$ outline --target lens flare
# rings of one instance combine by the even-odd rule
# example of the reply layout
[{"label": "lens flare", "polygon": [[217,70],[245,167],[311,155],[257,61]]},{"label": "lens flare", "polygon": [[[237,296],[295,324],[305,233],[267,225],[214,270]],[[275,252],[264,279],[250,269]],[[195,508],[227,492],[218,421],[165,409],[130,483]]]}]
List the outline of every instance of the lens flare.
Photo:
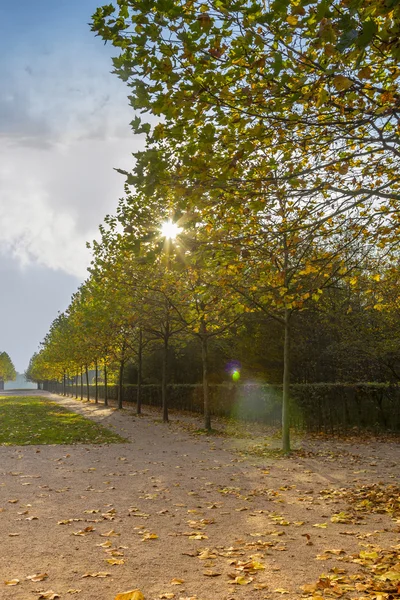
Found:
[{"label": "lens flare", "polygon": [[232,373],[232,378],[234,382],[235,380],[235,382],[239,381],[240,377],[240,372],[238,370],[234,370]]}]

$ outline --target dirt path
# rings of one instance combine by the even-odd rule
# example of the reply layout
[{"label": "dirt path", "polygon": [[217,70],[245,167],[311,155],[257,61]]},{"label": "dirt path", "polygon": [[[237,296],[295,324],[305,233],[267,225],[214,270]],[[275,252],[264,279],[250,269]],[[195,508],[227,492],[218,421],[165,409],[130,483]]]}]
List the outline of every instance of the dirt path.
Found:
[{"label": "dirt path", "polygon": [[[162,598],[211,600],[279,598],[283,594],[289,599],[301,597],[301,586],[314,581],[368,544],[388,547],[399,542],[399,525],[388,514],[349,515],[344,523],[331,523],[332,515],[349,509],[346,501],[331,490],[379,482],[399,485],[400,445],[395,441],[360,443],[352,442],[304,441],[304,456],[288,459],[261,459],[240,453],[250,441],[218,437],[193,436],[174,418],[170,426],[160,423],[153,412],[139,418],[128,410],[118,411],[48,394],[42,394],[115,430],[127,439],[130,443],[106,446],[44,446],[0,447],[0,538],[1,542],[0,597],[5,600],[31,600],[50,590],[61,597],[82,600],[113,600],[117,593],[136,588],[140,588],[147,600]],[[37,582],[25,578],[40,573],[48,573],[48,578]],[[19,579],[19,585],[7,586],[3,581]],[[358,566],[345,564],[350,571]],[[114,565],[106,561],[125,561]]]}]

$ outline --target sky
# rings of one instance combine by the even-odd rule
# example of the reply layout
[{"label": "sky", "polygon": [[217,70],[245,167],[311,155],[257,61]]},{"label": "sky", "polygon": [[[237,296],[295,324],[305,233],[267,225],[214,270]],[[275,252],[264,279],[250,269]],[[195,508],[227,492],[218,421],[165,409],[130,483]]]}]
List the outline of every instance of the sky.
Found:
[{"label": "sky", "polygon": [[108,2],[101,0],[20,0],[14,3],[0,0],[0,316],[0,350],[9,354],[18,372],[23,372],[46,334],[53,319],[68,306],[71,296],[86,277],[91,256],[85,244],[98,236],[98,227],[106,215],[114,213],[119,199],[123,194],[124,179],[114,168],[130,169],[133,164],[132,153],[139,149],[143,139],[133,135],[129,123],[135,117],[127,99],[130,90],[112,73],[111,57],[117,52],[91,32],[88,22],[97,7]]}]

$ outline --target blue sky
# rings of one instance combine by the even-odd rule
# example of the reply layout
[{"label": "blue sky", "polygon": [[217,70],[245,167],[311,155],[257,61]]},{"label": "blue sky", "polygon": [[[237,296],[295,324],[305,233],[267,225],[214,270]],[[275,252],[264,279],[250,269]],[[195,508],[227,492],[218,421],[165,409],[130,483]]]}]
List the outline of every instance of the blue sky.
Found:
[{"label": "blue sky", "polygon": [[113,48],[106,45],[90,31],[88,23],[99,2],[92,0],[21,0],[16,3],[0,1],[0,79],[0,313],[1,321],[7,320],[7,327],[0,327],[0,350],[9,353],[19,371],[24,370],[57,313],[67,307],[71,295],[85,278],[90,256],[84,244],[97,236],[98,227],[106,214],[114,212],[119,198],[123,192],[123,178],[114,171],[114,167],[129,168],[132,164],[132,153],[140,147],[141,141],[131,133],[129,124],[134,116],[127,100],[129,89],[111,73]]}]

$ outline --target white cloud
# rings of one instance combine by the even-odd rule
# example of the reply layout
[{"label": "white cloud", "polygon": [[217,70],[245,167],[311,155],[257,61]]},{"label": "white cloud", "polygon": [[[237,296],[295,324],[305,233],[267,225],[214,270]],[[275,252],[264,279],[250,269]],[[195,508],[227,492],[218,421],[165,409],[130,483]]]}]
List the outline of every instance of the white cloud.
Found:
[{"label": "white cloud", "polygon": [[0,154],[0,255],[16,257],[23,266],[35,263],[83,278],[90,258],[85,242],[93,240],[106,213],[115,211],[118,199],[123,192],[123,177],[113,171],[113,167],[130,168],[133,160],[131,154],[142,143],[130,133],[129,122],[134,117],[127,100],[128,90],[115,76],[108,73],[110,63],[76,46],[67,52],[35,57],[34,66],[27,64],[25,59],[19,58],[2,77],[4,84],[0,93],[0,138],[2,142]]}]

